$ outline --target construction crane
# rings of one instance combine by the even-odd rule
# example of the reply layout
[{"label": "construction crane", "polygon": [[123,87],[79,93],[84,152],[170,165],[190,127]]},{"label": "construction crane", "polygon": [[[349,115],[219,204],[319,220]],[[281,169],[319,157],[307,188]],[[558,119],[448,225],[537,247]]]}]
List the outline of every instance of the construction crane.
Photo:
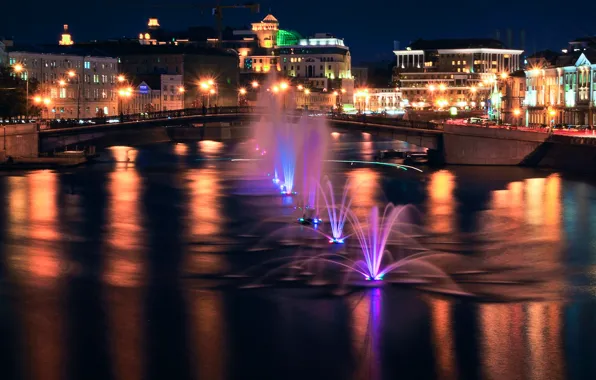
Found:
[{"label": "construction crane", "polygon": [[216,19],[216,25],[218,37],[218,46],[221,46],[223,35],[223,9],[249,9],[253,13],[260,13],[260,4],[251,2],[242,4],[221,5],[221,2],[218,0],[217,4],[213,5],[193,4],[161,4],[151,5],[154,7],[183,8],[211,9],[212,14]]}]

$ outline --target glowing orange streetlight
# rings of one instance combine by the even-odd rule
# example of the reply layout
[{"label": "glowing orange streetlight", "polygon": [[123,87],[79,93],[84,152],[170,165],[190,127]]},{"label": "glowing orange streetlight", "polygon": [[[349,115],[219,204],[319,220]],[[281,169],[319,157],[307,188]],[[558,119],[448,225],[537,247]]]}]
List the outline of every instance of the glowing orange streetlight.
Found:
[{"label": "glowing orange streetlight", "polygon": [[43,100],[41,96],[36,96],[33,98],[34,102],[34,103],[38,104],[42,103]]},{"label": "glowing orange streetlight", "polygon": [[515,116],[517,117],[518,116],[521,114],[521,110],[518,108],[513,111]]},{"label": "glowing orange streetlight", "polygon": [[211,94],[215,94],[216,92],[216,90],[212,88],[212,89],[209,90],[210,95]]},{"label": "glowing orange streetlight", "polygon": [[126,77],[125,76],[121,74],[122,75],[118,75],[117,77],[117,81],[120,83],[122,83],[126,81]]},{"label": "glowing orange streetlight", "polygon": [[304,92],[307,96],[308,95],[310,94],[310,90],[309,89],[305,89]]},{"label": "glowing orange streetlight", "polygon": [[60,87],[62,87],[66,86],[66,81],[64,80],[59,80],[58,83]]},{"label": "glowing orange streetlight", "polygon": [[278,93],[279,92],[279,88],[278,86],[274,86],[272,89],[272,90],[274,93]]},{"label": "glowing orange streetlight", "polygon": [[50,105],[51,101],[51,99],[49,98],[45,98],[44,97],[43,102],[46,106],[49,105]]},{"label": "glowing orange streetlight", "polygon": [[183,86],[179,86],[181,87],[178,87],[178,92],[180,93],[184,93],[186,91],[184,87]]},{"label": "glowing orange streetlight", "polygon": [[437,89],[436,88],[435,86],[431,84],[431,85],[428,86],[428,90],[432,92],[433,92]]},{"label": "glowing orange streetlight", "polygon": [[240,95],[246,95],[247,91],[245,88],[240,88],[239,91]]},{"label": "glowing orange streetlight", "polygon": [[259,83],[257,81],[253,81],[251,84],[253,88],[255,88],[259,87]]},{"label": "glowing orange streetlight", "polygon": [[304,89],[303,86],[304,85],[298,85],[297,88],[300,92],[301,91]]},{"label": "glowing orange streetlight", "polygon": [[476,93],[477,92],[477,88],[473,86],[472,86],[470,90],[472,93]]},{"label": "glowing orange streetlight", "polygon": [[444,90],[445,92],[446,88],[445,84],[440,84],[439,86],[439,90],[443,92]]},{"label": "glowing orange streetlight", "polygon": [[342,88],[341,91],[342,94],[344,94],[348,91],[346,89]]},{"label": "glowing orange streetlight", "polygon": [[501,79],[507,79],[509,75],[508,74],[507,72],[502,72],[500,75]]},{"label": "glowing orange streetlight", "polygon": [[28,72],[22,64],[18,63],[14,65],[13,64],[13,69],[16,73],[20,73],[24,72],[26,75],[25,79],[26,83],[26,112],[26,119],[28,123],[29,121],[29,74]]},{"label": "glowing orange streetlight", "polygon": [[280,86],[279,86],[282,91],[284,91],[288,88],[288,84],[285,82],[281,82]]}]

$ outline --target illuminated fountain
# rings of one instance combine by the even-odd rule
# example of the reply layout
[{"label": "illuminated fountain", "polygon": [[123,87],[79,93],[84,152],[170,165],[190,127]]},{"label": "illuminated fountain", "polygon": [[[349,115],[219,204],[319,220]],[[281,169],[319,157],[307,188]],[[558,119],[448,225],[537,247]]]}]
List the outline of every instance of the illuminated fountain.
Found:
[{"label": "illuminated fountain", "polygon": [[258,105],[269,110],[268,115],[254,125],[255,132],[256,148],[259,153],[259,170],[264,169],[283,195],[296,195],[300,192],[303,208],[316,208],[317,184],[321,177],[326,154],[328,150],[328,129],[324,120],[286,113],[285,109],[294,109],[291,103],[293,98],[291,94],[294,89],[285,82],[275,83],[271,82],[268,86],[270,91],[262,91]]},{"label": "illuminated fountain", "polygon": [[[316,243],[316,239],[302,239],[299,243],[300,250],[296,254],[289,257],[280,257],[249,269],[242,275],[256,279],[244,287],[260,287],[278,279],[285,283],[289,281],[302,282],[307,286],[337,286],[337,291],[344,292],[349,286],[380,286],[384,283],[412,284],[419,287],[452,294],[467,295],[436,263],[435,259],[445,258],[456,259],[460,256],[425,249],[413,238],[420,233],[415,226],[404,220],[408,210],[413,210],[411,206],[395,206],[389,203],[381,214],[377,206],[371,208],[367,217],[360,220],[350,208],[349,199],[344,205],[341,212],[333,214],[334,207],[330,207],[330,224],[335,225],[335,233],[339,238],[333,238],[333,230],[328,242],[337,243],[344,242],[345,237],[342,223],[347,222],[352,236],[336,249],[321,249],[321,245]],[[312,230],[321,235],[328,236],[313,226]],[[298,227],[283,227],[284,232]],[[264,275],[256,274],[264,269],[268,269]]]}]

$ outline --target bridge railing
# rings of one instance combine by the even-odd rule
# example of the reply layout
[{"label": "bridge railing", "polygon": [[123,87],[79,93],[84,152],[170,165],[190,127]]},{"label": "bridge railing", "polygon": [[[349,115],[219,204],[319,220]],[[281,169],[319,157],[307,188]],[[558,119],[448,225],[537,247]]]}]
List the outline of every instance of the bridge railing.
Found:
[{"label": "bridge railing", "polygon": [[584,137],[580,136],[552,134],[548,138],[548,142],[555,142],[567,144],[578,145],[585,145],[596,146],[596,137],[591,135]]},{"label": "bridge railing", "polygon": [[48,124],[49,129],[76,127],[87,125],[91,125],[128,122],[174,118],[205,115],[250,113],[258,111],[260,108],[248,106],[233,106],[231,107],[218,107],[190,108],[175,110],[130,114],[122,114],[117,116],[107,117],[102,117],[83,119],[81,121],[73,120],[51,120]]},{"label": "bridge railing", "polygon": [[442,124],[428,121],[422,121],[406,120],[392,117],[357,115],[336,114],[332,114],[327,117],[332,120],[342,120],[368,124],[376,124],[420,129],[437,130],[442,130],[443,128]]}]

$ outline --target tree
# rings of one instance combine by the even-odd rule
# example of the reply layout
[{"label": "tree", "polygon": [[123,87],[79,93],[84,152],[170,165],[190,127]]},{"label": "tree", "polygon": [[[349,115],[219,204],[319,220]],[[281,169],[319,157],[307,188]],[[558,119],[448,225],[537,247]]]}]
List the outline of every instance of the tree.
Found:
[{"label": "tree", "polygon": [[[26,115],[27,95],[26,88],[27,82],[15,75],[11,68],[7,67],[0,67],[0,119],[7,120],[12,120]],[[29,104],[29,115],[39,115],[40,109],[30,99]],[[29,84],[29,97],[37,92],[38,85],[37,81],[30,79]]]}]

